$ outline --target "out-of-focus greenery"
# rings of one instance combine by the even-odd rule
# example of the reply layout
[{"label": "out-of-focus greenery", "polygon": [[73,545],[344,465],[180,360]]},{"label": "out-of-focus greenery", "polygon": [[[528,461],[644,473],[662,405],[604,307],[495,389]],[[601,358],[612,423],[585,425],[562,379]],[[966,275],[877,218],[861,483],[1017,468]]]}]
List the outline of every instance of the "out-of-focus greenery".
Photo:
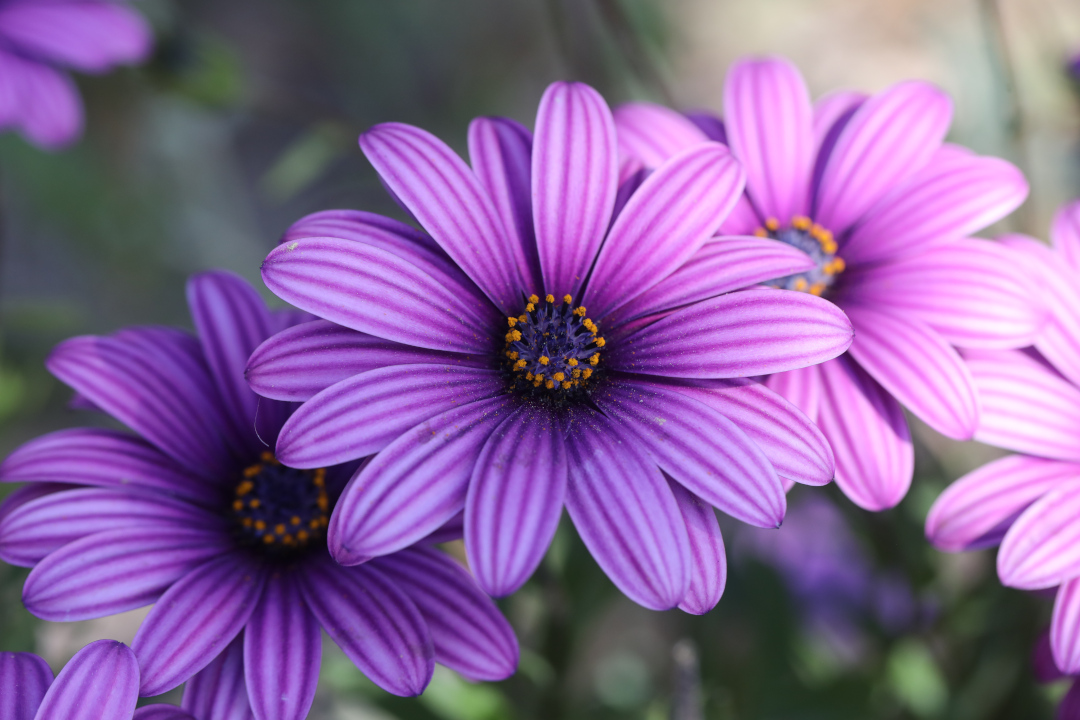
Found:
[{"label": "out-of-focus greenery", "polygon": [[[467,124],[477,114],[504,114],[530,124],[542,89],[553,79],[587,80],[616,103],[635,97],[719,109],[720,97],[705,91],[726,69],[702,64],[717,50],[703,39],[712,28],[753,51],[791,51],[804,65],[812,86],[860,84],[869,63],[853,56],[829,62],[831,46],[852,42],[853,26],[876,38],[886,23],[917,27],[907,56],[889,48],[871,59],[886,69],[881,84],[933,67],[935,42],[945,45],[959,86],[956,140],[1019,160],[1032,159],[1034,192],[1057,201],[1080,190],[1046,178],[1080,178],[1075,152],[1077,119],[1062,120],[1054,134],[1025,137],[1007,111],[1010,89],[999,73],[1011,63],[1033,67],[1022,41],[1006,54],[978,14],[934,15],[923,0],[890,0],[852,21],[840,5],[803,0],[661,2],[657,0],[401,0],[392,3],[363,0],[146,0],[138,4],[159,31],[158,53],[147,66],[78,80],[87,105],[88,128],[82,143],[62,154],[46,155],[11,135],[0,137],[0,456],[31,437],[66,426],[104,421],[66,407],[71,394],[44,371],[43,361],[54,344],[74,334],[108,332],[135,322],[189,326],[182,284],[191,272],[218,266],[235,270],[258,284],[259,262],[289,223],[309,212],[336,207],[360,208],[402,217],[355,146],[356,135],[375,122],[397,120],[423,125],[463,151]],[[947,718],[953,720],[1048,718],[1065,685],[1038,686],[1030,671],[1029,652],[1048,621],[1049,599],[1002,588],[994,575],[992,550],[965,556],[940,555],[924,542],[921,526],[930,501],[981,452],[923,433],[913,493],[897,509],[873,516],[856,509],[834,489],[799,488],[791,494],[793,508],[812,494],[825,495],[839,508],[872,572],[895,583],[912,602],[899,624],[862,607],[840,608],[841,628],[823,629],[809,620],[806,603],[775,565],[745,550],[750,530],[724,523],[731,565],[726,594],[716,610],[703,617],[644,611],[617,593],[566,524],[533,581],[501,604],[522,639],[519,674],[500,684],[473,684],[442,668],[420,699],[393,698],[377,689],[328,641],[314,718],[440,720],[666,718],[680,699],[695,719],[692,696],[674,698],[675,645],[686,639],[697,649],[703,716],[720,720]],[[19,603],[26,570],[0,565],[0,649],[44,651],[55,666],[75,651],[56,626],[35,621]],[[1048,113],[1080,112],[1063,75],[1022,84],[1022,132]],[[803,46],[798,22],[827,11],[846,19],[831,38],[826,24],[815,25]],[[1012,0],[1013,7],[1037,9],[1056,0]],[[1044,207],[1024,229],[1044,235]]]}]

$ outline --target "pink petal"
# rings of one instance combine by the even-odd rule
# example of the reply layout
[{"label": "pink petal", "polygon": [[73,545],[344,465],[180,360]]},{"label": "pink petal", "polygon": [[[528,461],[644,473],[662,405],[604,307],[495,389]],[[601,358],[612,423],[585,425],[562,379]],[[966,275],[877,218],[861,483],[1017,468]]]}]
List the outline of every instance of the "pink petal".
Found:
[{"label": "pink petal", "polygon": [[670,482],[670,486],[686,525],[690,546],[690,582],[687,592],[678,607],[687,613],[701,615],[713,609],[719,601],[726,585],[727,569],[725,550],[722,535],[715,513],[710,504],[697,497],[678,483]]},{"label": "pink petal", "polygon": [[998,576],[1005,585],[1026,590],[1051,588],[1080,575],[1080,523],[1076,522],[1080,507],[1080,484],[1069,482],[1046,493],[1023,512],[1005,535],[997,556]]},{"label": "pink petal", "polygon": [[1076,200],[1062,207],[1056,214],[1051,225],[1050,236],[1053,246],[1068,263],[1074,271],[1080,271],[1080,200]]},{"label": "pink petal", "polygon": [[37,710],[34,720],[125,720],[134,713],[139,694],[139,667],[131,650],[121,642],[103,639],[90,643],[79,651],[61,671],[50,687]]},{"label": "pink petal", "polygon": [[941,144],[952,119],[952,103],[946,94],[925,82],[909,81],[899,83],[867,100],[854,115],[841,133],[823,171],[817,193],[813,215],[817,221],[839,235],[861,218],[886,192],[922,168]]},{"label": "pink petal", "polygon": [[815,149],[812,128],[812,109],[808,90],[799,71],[791,62],[779,57],[739,60],[729,69],[724,88],[725,125],[729,146],[746,168],[747,192],[760,214],[786,222],[795,215],[806,215],[809,204],[808,193]]},{"label": "pink petal", "polygon": [[695,145],[710,140],[701,129],[685,116],[667,107],[647,102],[630,102],[616,108],[613,115],[618,137],[620,156],[637,158],[646,168],[657,168],[670,158]]},{"label": "pink petal", "polygon": [[577,297],[600,246],[611,217],[618,185],[618,153],[615,126],[608,106],[600,95],[589,86],[579,83],[553,83],[545,92],[537,113],[532,168],[532,184],[535,232],[546,291],[558,297],[568,294]]},{"label": "pink petal", "polygon": [[846,90],[837,90],[826,94],[813,103],[813,130],[815,141],[815,154],[820,158],[823,153],[826,161],[836,138],[832,136],[830,144],[830,135],[837,135],[858,108],[870,97],[862,92]]},{"label": "pink petal", "polygon": [[1050,632],[1051,646],[1055,663],[1060,670],[1067,675],[1074,675],[1080,672],[1080,578],[1075,578],[1061,584],[1058,590],[1055,600]]},{"label": "pink petal", "polygon": [[45,64],[26,59],[0,49],[0,128],[16,127],[30,142],[46,150],[59,150],[78,139],[82,131],[84,120],[82,103],[74,82],[65,74]]},{"label": "pink petal", "polygon": [[784,398],[805,414],[812,422],[818,419],[821,391],[821,382],[817,366],[809,366],[805,368],[770,375],[766,382],[767,387]]}]

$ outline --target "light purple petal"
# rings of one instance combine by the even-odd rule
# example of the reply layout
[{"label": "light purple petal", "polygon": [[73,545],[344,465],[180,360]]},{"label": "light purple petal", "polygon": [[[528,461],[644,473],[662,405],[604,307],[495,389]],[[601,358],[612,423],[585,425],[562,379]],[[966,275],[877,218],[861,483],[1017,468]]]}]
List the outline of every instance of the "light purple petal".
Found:
[{"label": "light purple petal", "polygon": [[1080,271],[1080,199],[1064,205],[1055,215],[1050,230],[1050,238],[1054,248],[1068,263],[1074,271]]},{"label": "light purple petal", "polygon": [[599,93],[585,84],[560,82],[550,85],[542,98],[537,114],[532,162],[532,186],[535,232],[546,291],[558,297],[568,294],[577,297],[601,244],[611,216],[618,184],[618,153],[615,125],[609,108]]},{"label": "light purple petal", "polygon": [[889,190],[922,168],[940,146],[952,120],[952,104],[948,96],[940,90],[924,82],[908,81],[897,84],[867,100],[856,112],[841,133],[823,171],[818,187],[813,216],[818,222],[839,235],[859,219]]},{"label": "light purple petal", "polygon": [[599,565],[617,587],[633,601],[650,609],[667,609],[677,606],[685,596],[690,584],[690,547],[685,523],[668,483],[652,461],[638,450],[638,440],[628,433],[623,434],[617,424],[594,412],[580,411],[575,413],[567,432],[569,472],[566,500],[567,510],[581,538]]},{"label": "light purple petal", "polygon": [[991,462],[965,475],[948,487],[934,503],[926,519],[926,537],[939,549],[950,552],[979,549],[997,545],[1019,514],[1037,499],[1053,489],[1080,482],[1080,465],[1018,455],[1012,455]]},{"label": "light purple petal", "polygon": [[262,276],[268,287],[287,302],[327,320],[385,339],[425,348],[455,352],[487,352],[490,348],[489,331],[499,317],[492,306],[462,286],[449,281],[448,277],[437,278],[389,252],[370,244],[334,238],[304,238],[277,247],[262,264]]},{"label": "light purple petal", "polygon": [[851,500],[864,509],[876,511],[893,507],[905,496],[912,480],[914,459],[909,429],[899,404],[850,358],[844,356],[818,366],[822,385],[818,423],[832,446],[836,461],[836,483]]},{"label": "light purple petal", "polygon": [[242,634],[234,640],[204,668],[185,683],[181,706],[198,720],[254,720],[254,715],[250,707],[245,680],[243,640]]},{"label": "light purple petal", "polygon": [[542,279],[533,226],[531,187],[531,169],[532,135],[524,126],[510,119],[499,117],[478,117],[470,123],[468,137],[470,159],[478,180],[490,196],[501,219],[506,236],[519,246],[526,264],[522,269],[522,275],[530,288],[541,288]]},{"label": "light purple petal", "polygon": [[334,384],[358,374],[386,366],[436,362],[451,366],[486,367],[491,363],[485,356],[443,352],[405,345],[355,331],[324,320],[316,320],[294,326],[269,338],[256,349],[248,361],[246,376],[251,388],[261,396],[288,401],[305,401]]},{"label": "light purple petal", "polygon": [[346,565],[355,565],[371,557],[398,551],[428,535],[464,508],[467,488],[475,463],[487,438],[507,415],[510,400],[501,396],[472,403],[440,414],[405,432],[355,475],[344,490],[330,521],[328,543],[335,560]]},{"label": "light purple petal", "polygon": [[504,379],[495,370],[432,364],[413,364],[379,368],[346,379],[326,389],[300,407],[283,427],[277,445],[277,456],[284,464],[300,468],[324,467],[371,455],[381,450],[411,428],[445,411],[504,393]]},{"label": "light purple petal", "polygon": [[810,366],[801,369],[770,375],[766,381],[767,387],[784,398],[801,411],[812,421],[816,421],[819,413],[821,389],[821,383],[817,366]]},{"label": "light purple petal", "polygon": [[542,559],[554,535],[561,517],[567,479],[567,464],[561,429],[548,411],[525,406],[511,413],[489,436],[476,462],[468,488],[465,507],[465,544],[470,566],[481,587],[492,596],[504,596],[516,591],[533,573]]},{"label": "light purple petal", "polygon": [[302,720],[306,718],[313,702],[319,676],[321,657],[321,627],[307,607],[297,583],[303,579],[292,573],[276,573],[268,577],[263,595],[247,623],[244,633],[244,668],[246,684],[253,711],[258,720]]},{"label": "light purple petal", "polygon": [[933,246],[970,235],[1010,214],[1028,195],[1028,183],[1018,168],[1004,160],[957,151],[949,146],[943,146],[919,172],[884,196],[843,242],[840,253],[849,264],[874,262],[909,254],[918,254]]},{"label": "light purple petal", "polygon": [[0,652],[0,718],[7,720],[32,720],[48,688],[53,680],[53,673],[48,664],[35,654],[23,652]]},{"label": "light purple petal", "polygon": [[360,136],[360,146],[382,179],[424,228],[495,304],[505,312],[514,312],[520,304],[521,293],[528,280],[528,264],[521,244],[509,242],[497,209],[475,174],[445,143],[424,130],[400,123],[382,123]]},{"label": "light purple petal", "polygon": [[727,136],[725,127],[723,121],[709,110],[696,110],[685,113],[685,117],[692,123],[710,140],[727,144]]},{"label": "light purple petal", "polygon": [[99,407],[137,432],[181,465],[210,476],[226,474],[234,464],[222,431],[225,423],[211,378],[196,339],[181,331],[162,328],[137,328],[109,337],[82,336],[67,340],[56,347],[45,362],[49,371]]},{"label": "light purple petal", "polygon": [[202,509],[188,503],[131,489],[119,490],[96,488],[79,488],[50,494],[23,504],[0,520],[0,558],[11,564],[32,567],[48,555],[68,543],[94,533],[126,526],[152,527],[164,523],[174,526],[214,526],[216,519]]},{"label": "light purple petal", "polygon": [[620,156],[637,158],[646,168],[655,169],[670,158],[695,145],[710,140],[703,131],[685,116],[667,107],[647,102],[629,102],[614,109],[613,116],[617,132]]},{"label": "light purple petal", "polygon": [[972,439],[978,424],[980,406],[973,380],[958,352],[948,344],[933,330],[916,318],[901,316],[894,311],[847,304],[845,310],[855,329],[856,337],[848,353],[886,390],[929,426],[948,437],[959,440]]},{"label": "light purple petal", "polygon": [[721,225],[718,234],[723,235],[751,235],[759,228],[763,227],[764,221],[750,203],[748,197],[744,194],[738,200],[728,217]]},{"label": "light purple petal", "polygon": [[1061,460],[1080,461],[1080,445],[1076,442],[1080,434],[1080,390],[1041,363],[1017,351],[984,351],[966,359],[982,403],[981,423],[975,438],[981,442],[1035,455]]},{"label": "light purple petal", "polygon": [[677,482],[669,482],[670,487],[678,504],[687,529],[690,547],[690,582],[687,592],[678,607],[686,612],[697,615],[703,614],[714,608],[719,601],[726,585],[727,569],[725,550],[720,528],[715,513],[709,503],[694,495]]},{"label": "light purple petal", "polygon": [[153,607],[136,634],[132,647],[139,659],[141,674],[141,694],[147,696],[161,694],[179,685],[207,666],[241,631],[257,605],[264,588],[267,571],[236,554],[226,554],[206,563],[188,574],[170,588]]},{"label": "light purple petal", "polygon": [[1061,584],[1056,594],[1050,631],[1051,646],[1055,663],[1060,670],[1067,675],[1074,675],[1080,672],[1080,578],[1075,578]]},{"label": "light purple petal", "polygon": [[42,482],[44,483],[33,483],[21,486],[7,493],[0,505],[0,522],[17,509],[30,502],[54,493],[68,490],[79,489],[78,485]]},{"label": "light purple petal", "polygon": [[19,447],[0,464],[0,480],[7,482],[57,482],[106,487],[137,486],[199,502],[211,502],[218,499],[218,489],[211,482],[182,468],[156,448],[143,440],[128,433],[96,428],[75,428],[53,432],[35,439]]},{"label": "light purple petal", "polygon": [[1075,521],[1080,508],[1080,483],[1066,483],[1048,492],[1023,511],[1006,533],[997,556],[998,575],[1003,584],[1020,589],[1031,590],[1051,588],[1080,575],[1080,524]]},{"label": "light purple petal", "polygon": [[401,696],[418,696],[427,685],[433,673],[434,655],[431,636],[422,615],[408,595],[387,575],[369,564],[345,569],[329,562],[315,563],[306,570],[307,580],[301,585],[307,605],[330,637],[369,679],[388,692]]},{"label": "light purple petal", "polygon": [[812,128],[812,109],[808,89],[799,71],[791,62],[779,57],[737,61],[729,70],[724,87],[725,127],[729,145],[746,170],[747,192],[760,214],[784,223],[798,215],[806,215],[809,207],[809,189],[814,157],[814,138]]},{"label": "light purple petal", "polygon": [[73,67],[84,72],[101,73],[118,64],[133,63],[146,59],[152,48],[153,35],[149,26],[139,13],[121,3],[113,2],[35,2],[18,1],[5,3],[0,9],[0,37],[25,54],[52,63]]},{"label": "light purple petal", "polygon": [[721,378],[756,376],[813,365],[837,356],[851,344],[852,332],[850,323],[839,308],[827,301],[806,293],[761,288],[734,293],[705,300],[671,314],[613,345],[604,358],[613,368],[630,372],[676,377]]},{"label": "light purple petal", "polygon": [[985,240],[967,238],[950,242],[914,256],[909,256],[866,269],[850,269],[844,275],[841,302],[883,306],[926,323],[935,329],[950,343],[962,347],[985,348],[1011,348],[1032,345],[1045,321],[1045,309],[1039,301],[1038,287],[1028,273],[1016,250]]},{"label": "light purple petal", "polygon": [[775,470],[762,451],[736,424],[709,406],[682,392],[680,387],[620,378],[593,394],[593,400],[602,412],[624,424],[637,445],[668,475],[699,497],[732,517],[759,527],[778,527],[783,519],[786,506],[785,494]]},{"label": "light purple petal", "polygon": [[67,146],[78,138],[83,128],[83,106],[75,84],[67,75],[47,65],[23,58],[0,49],[0,128],[17,128],[32,143],[46,150],[55,151]]},{"label": "light purple petal", "polygon": [[[797,407],[760,382],[743,379],[694,381],[678,387],[679,391],[709,406],[734,423],[759,447],[781,478],[809,485],[822,485],[831,481],[835,472],[833,453],[821,431]],[[819,384],[815,374],[813,382]]]},{"label": "light purple petal", "polygon": [[184,528],[161,525],[152,527],[122,527],[98,533],[72,542],[47,557],[31,572],[24,585],[23,600],[28,610],[46,620],[67,622],[106,616],[151,604],[175,582],[220,553],[229,541],[228,536],[204,528]]},{"label": "light purple petal", "polygon": [[515,673],[519,657],[518,643],[513,630],[492,600],[486,596],[467,571],[442,552],[429,548],[413,548],[371,561],[371,566],[379,569],[407,594],[422,615],[431,634],[435,661],[460,673],[473,680],[499,681]]},{"label": "light purple petal", "polygon": [[137,708],[131,720],[203,720],[193,716],[180,708],[172,705],[157,703]]},{"label": "light purple petal", "polygon": [[653,286],[616,311],[612,317],[618,322],[626,322],[720,295],[768,280],[812,269],[816,265],[805,253],[785,243],[769,239],[754,237],[717,237],[706,243],[684,264],[663,280]]},{"label": "light purple petal", "polygon": [[139,668],[131,649],[122,643],[112,640],[99,640],[89,644],[76,653],[58,675],[46,694],[35,716],[34,720],[128,720],[134,712],[139,695]]},{"label": "light purple petal", "polygon": [[869,96],[862,92],[847,90],[835,90],[817,99],[813,105],[813,125],[816,153],[819,157],[824,152],[826,159],[832,148],[829,142],[829,136],[837,131],[838,123],[841,128],[851,116],[866,100]]},{"label": "light purple petal", "polygon": [[741,193],[744,181],[742,169],[726,148],[717,143],[703,143],[686,150],[665,163],[652,173],[631,197],[618,216],[598,256],[582,301],[593,317],[600,318],[671,274],[690,259],[717,229]]},{"label": "light purple petal", "polygon": [[239,276],[224,270],[196,274],[187,283],[188,305],[221,403],[228,419],[234,447],[243,448],[256,456],[264,447],[256,430],[256,419],[260,420],[260,428],[266,428],[270,437],[261,436],[263,441],[272,443],[281,424],[287,416],[288,406],[262,400],[252,392],[244,376],[247,359],[255,349],[274,332],[275,320],[255,290]]}]

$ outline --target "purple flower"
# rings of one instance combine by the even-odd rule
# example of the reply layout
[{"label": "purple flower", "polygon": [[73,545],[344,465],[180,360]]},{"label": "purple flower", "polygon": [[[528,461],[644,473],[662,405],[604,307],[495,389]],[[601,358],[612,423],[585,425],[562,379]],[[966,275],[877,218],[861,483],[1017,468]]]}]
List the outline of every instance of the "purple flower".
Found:
[{"label": "purple flower", "polygon": [[1080,82],[1080,53],[1076,53],[1069,58],[1066,65],[1066,69],[1073,79]]},{"label": "purple flower", "polygon": [[705,612],[719,600],[727,571],[714,507],[754,525],[777,527],[786,504],[780,478],[820,485],[833,477],[832,459],[823,438],[795,408],[748,377],[808,365],[836,356],[850,344],[851,327],[836,307],[813,296],[767,290],[731,291],[808,266],[803,255],[772,241],[755,238],[710,238],[742,191],[743,172],[721,144],[704,144],[677,155],[642,182],[618,187],[615,127],[606,102],[588,85],[557,83],[548,88],[539,107],[535,137],[510,119],[478,118],[468,131],[472,170],[443,143],[423,130],[402,124],[378,124],[359,141],[384,182],[427,234],[385,218],[353,210],[320,213],[298,221],[263,264],[263,280],[280,297],[323,318],[273,337],[252,355],[248,377],[257,393],[305,403],[282,429],[276,452],[290,466],[315,467],[376,454],[350,481],[330,522],[329,543],[334,558],[349,566],[412,544],[463,510],[469,563],[485,591],[502,596],[520,587],[540,562],[565,505],[584,542],[615,585],[645,607]]},{"label": "purple flower", "polygon": [[392,694],[416,695],[428,684],[436,660],[474,679],[501,679],[514,672],[518,649],[512,629],[463,568],[432,548],[416,547],[350,569],[337,566],[326,551],[325,531],[332,505],[355,465],[298,471],[280,464],[262,443],[273,443],[292,406],[259,398],[247,388],[242,372],[250,351],[266,338],[304,318],[294,311],[269,312],[250,285],[230,273],[214,272],[195,276],[188,285],[188,298],[198,335],[163,327],[134,327],[106,337],[77,337],[60,344],[46,362],[51,372],[77,391],[80,404],[101,409],[138,433],[89,428],[59,431],[22,445],[0,467],[0,480],[30,482],[0,505],[0,556],[9,563],[33,567],[22,592],[27,609],[46,620],[71,621],[103,616],[155,603],[132,645],[139,662],[142,695],[157,695],[188,681],[183,706],[192,713],[230,698],[260,720],[305,717],[318,679],[322,628],[369,678]]},{"label": "purple flower", "polygon": [[83,109],[75,84],[61,68],[69,68],[88,73],[103,73],[120,64],[135,63],[145,59],[152,48],[152,32],[142,17],[122,3],[109,0],[0,0],[0,130],[16,129],[37,146],[51,150],[58,149],[79,138],[83,124]]},{"label": "purple flower", "polygon": [[1074,282],[1080,270],[1080,201],[1061,209],[1051,226],[1052,249],[1034,239],[1016,235],[1005,239],[1038,280],[1051,316],[1032,347],[1022,351],[981,351],[964,353],[983,405],[976,440],[1023,453],[996,460],[959,479],[937,499],[926,521],[926,536],[940,549],[953,552],[1002,544],[997,557],[998,576],[1005,585],[1031,591],[1058,587],[1050,633],[1053,656],[1062,673],[1080,674],[1080,521],[1080,391],[1080,291]]},{"label": "purple flower", "polygon": [[979,398],[956,347],[1006,348],[1030,345],[1043,319],[1040,310],[1031,306],[1032,283],[1017,270],[1009,251],[991,242],[965,237],[1010,213],[1027,196],[1027,183],[1014,165],[943,142],[952,116],[951,102],[941,91],[923,82],[902,82],[872,96],[851,92],[832,93],[812,105],[800,72],[785,59],[741,60],[730,69],[724,91],[725,122],[699,115],[686,117],[660,107],[634,103],[616,111],[624,173],[655,166],[669,156],[710,138],[725,141],[747,170],[746,192],[720,230],[728,234],[754,234],[774,238],[806,252],[814,266],[769,284],[825,296],[845,310],[857,333],[848,353],[827,363],[769,377],[769,386],[796,404],[822,428],[836,455],[836,480],[846,495],[863,508],[878,510],[893,506],[905,496],[913,475],[913,450],[901,404],[940,433],[955,439],[970,439],[979,419]]},{"label": "purple flower", "polygon": [[[30,653],[0,652],[0,717],[4,720],[132,720],[139,694],[139,670],[135,656],[125,644],[110,640],[99,640],[84,647],[71,659],[54,681],[52,670],[40,657]],[[145,715],[136,715],[142,720]]]}]

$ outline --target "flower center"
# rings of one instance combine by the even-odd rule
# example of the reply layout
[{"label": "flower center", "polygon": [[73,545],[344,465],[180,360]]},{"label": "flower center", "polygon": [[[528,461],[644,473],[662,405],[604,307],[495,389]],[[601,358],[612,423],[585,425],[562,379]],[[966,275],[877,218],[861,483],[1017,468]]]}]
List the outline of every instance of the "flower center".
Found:
[{"label": "flower center", "polygon": [[600,351],[605,345],[604,337],[599,337],[597,325],[587,317],[585,306],[573,307],[571,295],[564,296],[561,304],[556,305],[554,296],[548,294],[542,303],[536,295],[529,296],[523,315],[508,318],[509,329],[506,335],[504,353],[507,359],[504,368],[510,390],[522,396],[548,403],[565,401],[587,395],[589,382],[599,371]]},{"label": "flower center", "polygon": [[243,543],[276,551],[302,549],[312,542],[323,538],[329,515],[329,501],[325,486],[325,469],[307,470],[294,469],[280,464],[271,452],[264,452],[260,461],[243,470],[243,479],[237,484],[232,507],[237,524],[237,534]]},{"label": "flower center", "polygon": [[782,228],[776,218],[769,218],[766,222],[765,227],[756,229],[754,235],[778,240],[803,251],[813,259],[817,267],[807,272],[790,275],[763,283],[768,286],[811,293],[820,296],[834,283],[837,277],[845,268],[845,261],[836,255],[837,245],[831,232],[804,216],[795,216],[787,227]]}]

